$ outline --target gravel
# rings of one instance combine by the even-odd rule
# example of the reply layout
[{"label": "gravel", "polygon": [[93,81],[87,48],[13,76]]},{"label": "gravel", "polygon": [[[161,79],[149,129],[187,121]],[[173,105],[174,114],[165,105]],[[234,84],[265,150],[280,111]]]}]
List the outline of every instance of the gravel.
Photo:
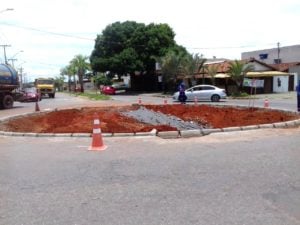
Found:
[{"label": "gravel", "polygon": [[177,128],[179,130],[186,130],[199,129],[204,128],[199,124],[193,121],[184,121],[181,119],[175,116],[169,115],[164,114],[160,112],[156,112],[152,110],[146,109],[145,107],[141,106],[139,109],[131,111],[123,112],[121,113],[125,116],[133,118],[141,122],[153,125],[169,125],[169,126]]}]

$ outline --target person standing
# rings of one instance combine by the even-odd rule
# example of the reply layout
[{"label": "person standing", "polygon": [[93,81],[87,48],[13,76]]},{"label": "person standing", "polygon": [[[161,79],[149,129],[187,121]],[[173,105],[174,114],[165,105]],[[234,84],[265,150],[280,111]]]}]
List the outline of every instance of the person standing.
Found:
[{"label": "person standing", "polygon": [[182,103],[180,104],[185,104],[187,99],[187,97],[185,93],[185,85],[183,81],[179,84],[178,88],[179,94],[178,100]]}]

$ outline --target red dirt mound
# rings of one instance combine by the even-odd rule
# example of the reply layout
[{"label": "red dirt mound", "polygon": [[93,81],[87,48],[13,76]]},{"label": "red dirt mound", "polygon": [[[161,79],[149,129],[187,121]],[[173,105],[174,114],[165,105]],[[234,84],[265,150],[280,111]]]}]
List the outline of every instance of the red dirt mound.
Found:
[{"label": "red dirt mound", "polygon": [[[21,132],[52,133],[92,133],[94,113],[97,113],[100,119],[102,132],[107,133],[147,132],[154,128],[160,131],[167,131],[176,130],[176,128],[165,125],[151,125],[140,122],[132,118],[126,117],[120,113],[124,111],[133,110],[140,106],[122,106],[118,107],[103,107],[93,108],[71,109],[38,114],[30,116],[10,120],[0,125],[0,130],[8,131]],[[293,120],[299,118],[299,115],[272,110],[256,109],[229,107],[216,107],[205,105],[183,105],[175,104],[173,105],[145,105],[146,108],[166,114],[173,115],[187,121],[194,121],[204,125],[216,128],[272,123]]]}]

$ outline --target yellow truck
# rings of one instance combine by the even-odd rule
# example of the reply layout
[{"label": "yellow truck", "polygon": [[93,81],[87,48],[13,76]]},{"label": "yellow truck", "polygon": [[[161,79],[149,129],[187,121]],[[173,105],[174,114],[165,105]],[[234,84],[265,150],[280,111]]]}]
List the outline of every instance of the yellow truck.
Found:
[{"label": "yellow truck", "polygon": [[36,87],[40,92],[42,96],[48,95],[50,99],[51,98],[55,98],[55,82],[53,78],[39,78],[35,79],[35,85]]}]

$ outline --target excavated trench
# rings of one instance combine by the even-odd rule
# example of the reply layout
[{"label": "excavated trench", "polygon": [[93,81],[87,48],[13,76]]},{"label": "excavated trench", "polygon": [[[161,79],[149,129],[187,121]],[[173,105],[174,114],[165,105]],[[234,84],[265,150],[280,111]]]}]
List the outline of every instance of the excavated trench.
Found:
[{"label": "excavated trench", "polygon": [[4,121],[0,125],[0,130],[4,131],[21,132],[46,133],[91,133],[93,128],[94,113],[97,114],[101,122],[101,129],[103,133],[125,133],[148,132],[155,128],[158,131],[171,131],[195,129],[206,128],[221,128],[252,125],[276,123],[299,119],[299,114],[260,108],[252,108],[232,107],[201,105],[188,105],[174,104],[172,105],[140,105],[90,108],[70,109],[39,113]]}]

